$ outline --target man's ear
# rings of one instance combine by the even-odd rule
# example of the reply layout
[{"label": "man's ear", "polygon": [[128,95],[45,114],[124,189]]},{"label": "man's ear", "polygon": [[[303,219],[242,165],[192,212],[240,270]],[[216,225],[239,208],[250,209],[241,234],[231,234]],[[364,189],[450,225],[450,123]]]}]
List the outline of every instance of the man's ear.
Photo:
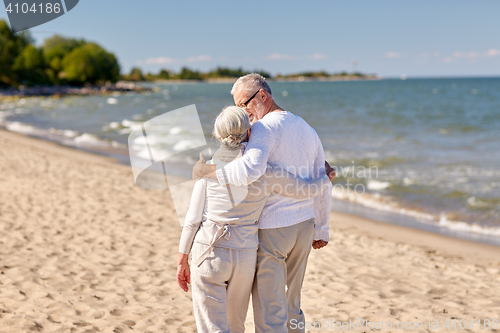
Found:
[{"label": "man's ear", "polygon": [[263,93],[262,95],[262,99],[264,103],[268,98],[269,97],[267,92],[263,89],[261,89]]}]

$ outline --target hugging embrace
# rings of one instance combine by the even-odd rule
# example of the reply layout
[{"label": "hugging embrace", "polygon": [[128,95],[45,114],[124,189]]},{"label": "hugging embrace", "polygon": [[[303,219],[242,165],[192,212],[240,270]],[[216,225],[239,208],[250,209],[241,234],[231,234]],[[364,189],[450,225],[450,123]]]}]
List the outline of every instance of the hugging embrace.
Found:
[{"label": "hugging embrace", "polygon": [[[325,161],[323,148],[316,132],[301,118],[279,107],[273,99],[271,89],[263,77],[257,74],[249,74],[238,79],[231,90],[236,106],[225,107],[215,121],[213,135],[222,144],[207,165],[202,156],[193,169],[193,177],[196,181],[180,241],[177,280],[183,290],[188,291],[187,284],[191,284],[195,318],[198,332],[243,332],[251,293],[256,332],[300,332],[305,330],[291,328],[290,322],[306,322],[300,306],[302,284],[311,247],[319,250],[329,242],[329,219],[331,203],[331,181],[336,175]],[[192,256],[191,268],[188,263],[189,252]]]}]

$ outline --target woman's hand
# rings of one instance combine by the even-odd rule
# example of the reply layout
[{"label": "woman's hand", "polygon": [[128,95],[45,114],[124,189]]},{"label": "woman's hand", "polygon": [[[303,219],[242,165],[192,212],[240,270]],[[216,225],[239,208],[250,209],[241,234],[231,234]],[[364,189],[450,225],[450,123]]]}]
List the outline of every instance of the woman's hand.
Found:
[{"label": "woman's hand", "polygon": [[177,282],[181,289],[186,292],[189,290],[187,284],[190,284],[190,270],[188,262],[188,254],[179,253],[179,259],[177,273]]}]

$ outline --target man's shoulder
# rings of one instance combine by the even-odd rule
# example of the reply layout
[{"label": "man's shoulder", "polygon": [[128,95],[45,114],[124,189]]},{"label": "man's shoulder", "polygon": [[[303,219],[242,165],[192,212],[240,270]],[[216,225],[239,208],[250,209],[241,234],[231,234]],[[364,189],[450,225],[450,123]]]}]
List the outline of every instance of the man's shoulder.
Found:
[{"label": "man's shoulder", "polygon": [[[263,132],[271,132],[272,123],[263,121],[265,119],[261,119],[253,123],[251,127],[251,131],[252,133]],[[249,136],[252,137],[252,136],[253,135]]]},{"label": "man's shoulder", "polygon": [[[300,116],[296,115],[289,111],[276,111],[268,114],[260,120],[254,123],[254,125],[259,124],[255,129],[262,129],[262,131],[266,131],[272,135],[276,135],[279,133],[295,133],[295,134],[299,131],[304,134],[308,133],[313,136],[317,137],[316,131]],[[254,127],[252,127],[253,132]]]},{"label": "man's shoulder", "polygon": [[302,118],[288,111],[282,110],[284,111],[275,111],[269,113],[260,120],[258,122],[269,128],[271,128],[275,126],[279,126],[285,124],[300,122],[306,122]]},{"label": "man's shoulder", "polygon": [[302,130],[308,130],[316,134],[316,132],[303,118],[288,111],[287,110],[285,115],[284,113],[283,121],[283,125],[292,127],[296,129],[299,128]]}]

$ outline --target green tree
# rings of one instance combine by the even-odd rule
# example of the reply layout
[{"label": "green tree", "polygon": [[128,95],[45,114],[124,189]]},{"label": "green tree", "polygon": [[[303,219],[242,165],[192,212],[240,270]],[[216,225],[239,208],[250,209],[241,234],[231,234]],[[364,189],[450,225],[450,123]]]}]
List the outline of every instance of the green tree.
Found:
[{"label": "green tree", "polygon": [[62,63],[63,71],[60,76],[66,79],[71,84],[77,85],[103,83],[107,81],[116,82],[119,78],[120,68],[116,58],[112,53],[109,53],[100,46],[95,43],[87,43],[76,48],[63,58]]},{"label": "green tree", "polygon": [[145,79],[141,69],[140,69],[136,67],[132,68],[129,74],[129,75],[126,76],[125,79],[131,81],[144,81]]},{"label": "green tree", "polygon": [[217,67],[216,69],[207,73],[208,78],[209,77],[218,78],[234,78],[243,76],[249,73],[245,71],[241,68],[233,69],[225,67]]},{"label": "green tree", "polygon": [[17,76],[17,81],[25,85],[45,84],[48,83],[48,80],[44,69],[45,65],[42,50],[37,48],[33,45],[28,45],[16,59],[12,68],[16,72]]},{"label": "green tree", "polygon": [[47,74],[53,83],[61,83],[60,75],[63,70],[63,66],[62,62],[65,56],[66,56],[76,48],[84,45],[87,43],[82,39],[65,38],[59,35],[55,35],[45,40],[42,49],[43,51],[45,62],[48,65]]},{"label": "green tree", "polygon": [[157,76],[150,72],[148,72],[148,74],[147,72],[145,76],[144,74],[144,79],[147,81],[153,81],[157,79]]},{"label": "green tree", "polygon": [[256,70],[253,72],[259,74],[265,78],[270,78],[272,77],[271,74],[263,70]]},{"label": "green tree", "polygon": [[167,80],[171,78],[171,75],[169,71],[165,69],[163,69],[159,72],[158,77],[160,79],[162,79]]},{"label": "green tree", "polygon": [[178,75],[178,78],[182,80],[201,80],[203,79],[199,71],[192,70],[186,67],[183,67]]},{"label": "green tree", "polygon": [[0,85],[6,86],[18,84],[16,74],[13,68],[15,60],[22,52],[25,47],[33,43],[33,40],[28,32],[23,32],[18,34],[14,34],[5,20],[0,20]]}]

